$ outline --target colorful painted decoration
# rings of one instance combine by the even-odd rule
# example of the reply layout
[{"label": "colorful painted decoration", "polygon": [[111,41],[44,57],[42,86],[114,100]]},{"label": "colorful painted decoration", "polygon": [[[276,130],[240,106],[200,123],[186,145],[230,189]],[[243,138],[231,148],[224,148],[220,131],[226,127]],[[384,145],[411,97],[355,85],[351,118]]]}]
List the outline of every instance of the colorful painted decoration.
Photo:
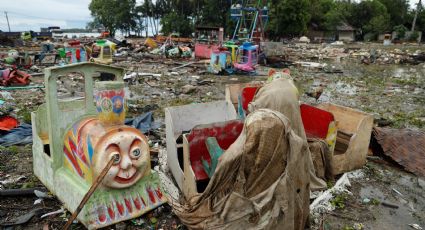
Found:
[{"label": "colorful painted decoration", "polygon": [[103,193],[100,191],[96,191],[94,195],[95,199],[90,199],[88,203],[86,204],[88,208],[87,211],[91,218],[89,221],[91,226],[102,227],[117,222],[117,220],[131,219],[137,217],[141,211],[154,209],[166,201],[166,199],[163,195],[158,183],[155,182],[155,178],[148,176],[140,180],[140,182],[123,192],[120,190],[111,190],[107,193]]},{"label": "colorful painted decoration", "polygon": [[109,159],[114,159],[114,163],[102,182],[103,189],[97,190],[87,204],[86,212],[89,225],[96,228],[106,226],[124,220],[133,218],[166,202],[166,198],[162,194],[159,184],[159,178],[151,173],[149,145],[145,136],[136,129],[123,125],[125,116],[124,84],[120,82],[96,82],[98,90],[95,98],[98,115],[85,118],[73,124],[71,128],[65,133],[64,142],[64,167],[83,179],[90,185],[105,167]]},{"label": "colorful painted decoration", "polygon": [[113,124],[123,124],[125,119],[125,104],[124,95],[125,97],[123,86],[124,88],[124,82],[114,82],[114,84],[105,84],[105,82],[96,82],[96,86],[99,90],[95,98],[96,102],[96,108],[99,114],[99,120],[106,123]]}]

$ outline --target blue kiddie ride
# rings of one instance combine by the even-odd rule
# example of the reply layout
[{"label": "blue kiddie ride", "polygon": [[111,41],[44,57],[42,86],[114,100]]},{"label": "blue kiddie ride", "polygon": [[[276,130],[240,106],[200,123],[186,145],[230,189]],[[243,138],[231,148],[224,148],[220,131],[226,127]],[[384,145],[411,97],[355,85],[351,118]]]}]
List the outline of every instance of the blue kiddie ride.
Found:
[{"label": "blue kiddie ride", "polygon": [[210,64],[208,68],[208,72],[216,74],[232,74],[234,71],[232,63],[231,53],[224,47],[220,47],[212,52],[211,57]]}]

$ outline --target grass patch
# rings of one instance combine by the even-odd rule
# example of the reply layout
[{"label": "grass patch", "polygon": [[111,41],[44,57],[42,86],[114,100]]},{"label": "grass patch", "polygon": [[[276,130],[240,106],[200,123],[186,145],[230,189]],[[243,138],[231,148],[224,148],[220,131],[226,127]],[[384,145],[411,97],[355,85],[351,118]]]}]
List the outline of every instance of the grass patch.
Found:
[{"label": "grass patch", "polygon": [[371,204],[376,206],[377,205],[381,204],[380,203],[380,201],[374,198],[371,199]]},{"label": "grass patch", "polygon": [[5,148],[4,152],[6,152],[10,154],[15,154],[19,153],[19,148],[16,146],[11,146],[6,148]]},{"label": "grass patch", "polygon": [[338,209],[342,209],[345,208],[346,204],[346,202],[348,199],[348,194],[344,193],[339,193],[341,194],[333,194],[334,196],[335,197],[331,200],[330,201],[331,205]]},{"label": "grass patch", "polygon": [[28,188],[32,188],[36,187],[40,185],[40,181],[38,179],[35,175],[32,175],[26,182],[21,185],[22,190],[23,189]]},{"label": "grass patch", "polygon": [[368,177],[378,179],[382,181],[383,177],[382,173],[378,170],[375,166],[368,162],[363,168],[365,173]]},{"label": "grass patch", "polygon": [[395,117],[391,120],[395,123],[393,123],[393,127],[398,128],[405,128],[407,123],[408,124],[419,128],[424,128],[425,126],[425,121],[417,118],[421,117],[421,115],[420,111],[415,112],[411,113],[398,112],[393,115]]},{"label": "grass patch", "polygon": [[24,123],[31,124],[31,112],[30,110],[26,108],[23,108],[17,112],[18,117],[20,117]]},{"label": "grass patch", "polygon": [[397,84],[404,85],[417,85],[417,79],[413,77],[412,78],[404,79],[396,78],[394,79],[393,77],[392,81]]},{"label": "grass patch", "polygon": [[194,102],[190,99],[185,99],[178,98],[168,101],[168,106],[180,106],[190,104]]}]

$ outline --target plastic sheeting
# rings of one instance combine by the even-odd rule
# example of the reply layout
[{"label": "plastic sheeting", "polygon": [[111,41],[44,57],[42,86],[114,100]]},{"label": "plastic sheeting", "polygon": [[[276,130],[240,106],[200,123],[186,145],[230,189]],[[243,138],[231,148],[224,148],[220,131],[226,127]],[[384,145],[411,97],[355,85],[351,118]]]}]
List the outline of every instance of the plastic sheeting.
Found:
[{"label": "plastic sheeting", "polygon": [[130,126],[134,127],[139,130],[143,133],[145,134],[150,131],[154,129],[156,129],[160,127],[160,124],[154,122],[153,114],[152,112],[148,112],[134,118],[128,119],[126,119],[125,124]]},{"label": "plastic sheeting", "polygon": [[23,145],[29,144],[32,143],[32,125],[23,123],[18,127],[9,131],[0,133],[0,145],[2,146]]}]

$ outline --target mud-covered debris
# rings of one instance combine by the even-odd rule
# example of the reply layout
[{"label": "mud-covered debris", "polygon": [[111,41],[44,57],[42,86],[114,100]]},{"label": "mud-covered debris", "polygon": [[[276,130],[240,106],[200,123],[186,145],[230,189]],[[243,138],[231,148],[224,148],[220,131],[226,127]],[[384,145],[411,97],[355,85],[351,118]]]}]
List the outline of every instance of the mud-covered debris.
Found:
[{"label": "mud-covered debris", "polygon": [[197,89],[195,86],[191,85],[188,84],[188,85],[183,86],[182,89],[182,93],[185,94],[189,94],[194,93]]},{"label": "mud-covered debris", "polygon": [[9,226],[20,225],[26,223],[31,220],[34,216],[39,215],[44,212],[44,208],[36,208],[27,213],[20,216],[15,219],[10,221],[11,222],[6,223],[2,223],[0,226],[6,227]]},{"label": "mud-covered debris", "polygon": [[395,129],[375,127],[372,132],[373,136],[372,140],[374,152],[378,154],[384,154],[392,159],[408,171],[420,176],[425,176],[425,132],[419,130],[405,129]]}]

